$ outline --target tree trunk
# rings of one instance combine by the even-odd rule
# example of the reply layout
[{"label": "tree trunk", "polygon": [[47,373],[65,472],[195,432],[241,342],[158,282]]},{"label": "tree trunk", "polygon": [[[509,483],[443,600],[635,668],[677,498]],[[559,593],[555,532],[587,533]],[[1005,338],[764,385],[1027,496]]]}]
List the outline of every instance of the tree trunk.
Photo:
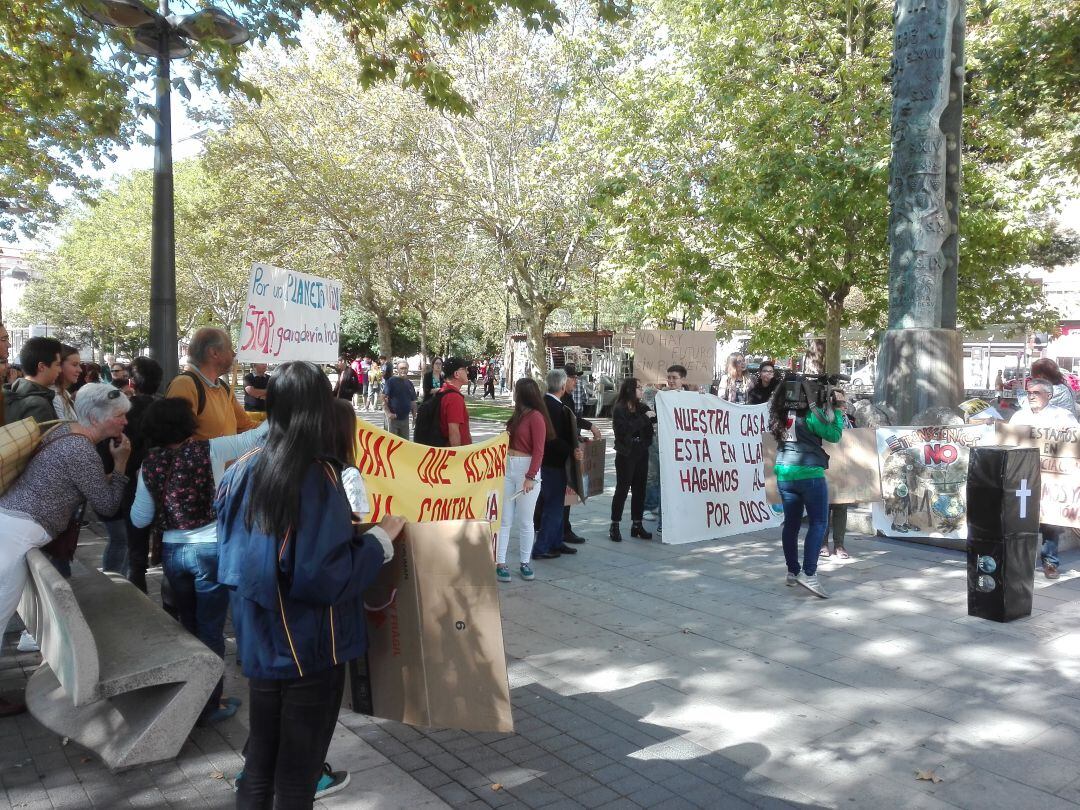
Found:
[{"label": "tree trunk", "polygon": [[845,287],[835,291],[826,298],[826,326],[824,364],[824,372],[829,373],[837,373],[841,371],[841,350],[842,346],[841,331],[844,308],[844,302],[849,289]]},{"label": "tree trunk", "polygon": [[[542,318],[533,313],[527,320],[527,342],[533,365],[532,373],[534,377],[542,382],[548,370],[546,349],[544,337],[546,321],[546,317]],[[542,385],[541,390],[545,390]]]},{"label": "tree trunk", "polygon": [[843,311],[843,303],[828,302],[827,307],[824,364],[825,373],[836,373],[840,372],[841,352],[841,319]]},{"label": "tree trunk", "polygon": [[378,340],[379,346],[379,353],[389,358],[393,358],[392,333],[393,322],[383,313],[377,313]]},{"label": "tree trunk", "polygon": [[806,352],[803,367],[803,372],[807,374],[819,374],[823,372],[825,367],[825,358],[826,350],[825,341],[819,338],[814,338],[809,341],[809,345]]},{"label": "tree trunk", "polygon": [[419,333],[421,362],[421,372],[425,369],[429,361],[428,356],[428,340],[427,336],[428,328],[428,317],[426,312],[420,312],[420,329]]}]

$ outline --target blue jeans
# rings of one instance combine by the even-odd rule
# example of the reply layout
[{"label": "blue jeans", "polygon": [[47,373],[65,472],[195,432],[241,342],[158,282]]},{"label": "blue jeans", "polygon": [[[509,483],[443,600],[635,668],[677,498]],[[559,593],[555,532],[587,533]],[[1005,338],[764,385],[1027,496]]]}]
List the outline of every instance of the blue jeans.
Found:
[{"label": "blue jeans", "polygon": [[533,552],[534,556],[540,553],[548,553],[557,549],[563,542],[563,508],[565,500],[566,476],[564,467],[542,467],[540,495],[540,524]]},{"label": "blue jeans", "polygon": [[794,575],[800,572],[798,552],[798,537],[804,510],[809,518],[808,528],[804,542],[803,570],[807,576],[815,576],[819,556],[825,536],[829,512],[827,483],[824,477],[809,479],[778,482],[778,489],[784,506],[784,521],[782,535],[783,548],[788,571]]},{"label": "blue jeans", "polygon": [[1039,528],[1043,541],[1041,551],[1041,556],[1044,565],[1049,564],[1055,566],[1059,566],[1059,541],[1062,531],[1061,527],[1053,526],[1044,524],[1040,524]]},{"label": "blue jeans", "polygon": [[111,572],[127,576],[128,560],[128,539],[126,522],[124,516],[102,521],[107,531],[109,539],[103,554],[102,563],[102,571]]},{"label": "blue jeans", "polygon": [[[218,543],[176,543],[164,542],[162,546],[162,568],[172,590],[172,598],[182,626],[223,659],[225,650],[224,629],[229,602],[229,588],[217,582],[218,558]],[[213,710],[219,705],[224,681],[219,681],[207,703],[207,710]]]}]

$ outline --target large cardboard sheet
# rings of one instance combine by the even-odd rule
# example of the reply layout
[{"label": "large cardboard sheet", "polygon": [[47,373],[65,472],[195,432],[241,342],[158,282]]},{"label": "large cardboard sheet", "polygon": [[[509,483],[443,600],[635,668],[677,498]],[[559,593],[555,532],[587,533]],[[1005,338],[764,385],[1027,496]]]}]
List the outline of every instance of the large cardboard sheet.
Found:
[{"label": "large cardboard sheet", "polygon": [[[829,466],[826,471],[830,504],[850,504],[880,501],[881,494],[876,432],[874,428],[851,428],[844,430],[840,442],[833,444],[825,443],[825,449],[829,456]],[[763,441],[767,494],[770,503],[779,503],[774,467],[777,449],[776,442],[770,434],[766,434]]]},{"label": "large cardboard sheet", "polygon": [[494,576],[488,524],[480,521],[447,521],[421,524],[409,523],[394,544],[394,559],[383,568],[378,581],[365,595],[369,637],[368,663],[373,715],[417,726],[512,733],[513,725],[503,642],[498,584]]},{"label": "large cardboard sheet", "polygon": [[658,385],[666,382],[666,371],[672,365],[683,365],[688,371],[687,382],[693,385],[702,386],[707,390],[713,379],[716,355],[716,332],[675,330],[637,330],[634,343],[634,375],[641,383]]}]

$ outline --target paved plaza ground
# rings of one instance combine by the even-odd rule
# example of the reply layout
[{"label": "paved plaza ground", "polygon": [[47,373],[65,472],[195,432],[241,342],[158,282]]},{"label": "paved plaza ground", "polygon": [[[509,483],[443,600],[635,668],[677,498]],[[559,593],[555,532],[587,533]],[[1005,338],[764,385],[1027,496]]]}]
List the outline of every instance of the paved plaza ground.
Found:
[{"label": "paved plaza ground", "polygon": [[[785,585],[778,529],[687,546],[629,539],[618,545],[605,539],[613,478],[609,457],[608,492],[574,511],[574,527],[590,539],[575,556],[536,563],[536,581],[501,586],[504,630],[516,734],[496,735],[407,727],[342,711],[329,757],[334,767],[352,771],[351,786],[316,806],[327,808],[529,807],[886,808],[1080,808],[1080,552],[1064,554],[1060,581],[1037,579],[1033,616],[1006,626],[967,617],[963,554],[895,540],[849,537],[853,560],[824,562],[819,572],[834,598],[824,601]],[[1,806],[33,810],[64,807],[228,808],[248,724],[245,709],[213,729],[196,729],[177,760],[113,776],[76,744],[65,744],[26,715],[0,721]],[[0,691],[19,690],[40,656],[14,653],[15,634],[8,633],[0,661]],[[247,697],[229,640],[226,694]],[[102,544],[89,537],[80,552],[92,564]]]}]

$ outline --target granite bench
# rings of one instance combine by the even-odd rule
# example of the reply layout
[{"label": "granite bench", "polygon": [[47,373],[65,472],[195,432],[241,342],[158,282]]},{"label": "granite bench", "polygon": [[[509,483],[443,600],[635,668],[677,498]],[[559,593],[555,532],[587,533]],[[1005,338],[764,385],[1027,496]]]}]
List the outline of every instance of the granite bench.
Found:
[{"label": "granite bench", "polygon": [[76,742],[98,755],[109,769],[116,771],[173,758],[178,754],[223,671],[223,661],[126,580],[74,563],[71,579],[64,579],[40,551],[34,548],[26,556],[30,574],[17,611],[40,646],[44,661],[28,680],[25,700],[30,713],[45,727]]}]

